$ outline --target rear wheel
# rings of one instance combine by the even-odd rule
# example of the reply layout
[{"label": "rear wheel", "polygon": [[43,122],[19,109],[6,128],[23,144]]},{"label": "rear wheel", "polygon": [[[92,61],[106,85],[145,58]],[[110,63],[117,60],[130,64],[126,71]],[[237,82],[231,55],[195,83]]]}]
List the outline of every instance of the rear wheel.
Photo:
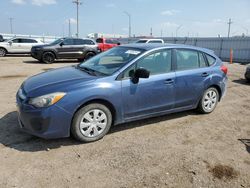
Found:
[{"label": "rear wheel", "polygon": [[198,106],[198,110],[202,113],[207,114],[212,112],[215,108],[218,102],[219,98],[219,94],[217,89],[213,87],[208,88],[206,91],[205,91],[201,100],[200,101]]},{"label": "rear wheel", "polygon": [[42,56],[42,62],[47,63],[45,64],[50,64],[54,62],[55,60],[55,55],[51,52],[44,52]]},{"label": "rear wheel", "polygon": [[4,57],[5,56],[7,52],[4,48],[0,48],[0,57]]},{"label": "rear wheel", "polygon": [[109,109],[105,106],[101,104],[97,103],[93,103],[83,107],[75,114],[71,127],[71,132],[74,137],[78,140],[84,142],[92,142],[100,139],[104,136],[106,135],[110,128],[112,123],[112,115]]}]

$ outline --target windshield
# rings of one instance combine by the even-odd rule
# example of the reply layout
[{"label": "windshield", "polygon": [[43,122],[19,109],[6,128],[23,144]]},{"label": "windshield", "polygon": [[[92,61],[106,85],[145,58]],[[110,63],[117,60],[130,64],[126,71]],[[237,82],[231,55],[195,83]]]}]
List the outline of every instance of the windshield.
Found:
[{"label": "windshield", "polygon": [[50,44],[50,45],[54,45],[58,44],[64,40],[64,38],[61,38],[56,40],[51,43]]},{"label": "windshield", "polygon": [[136,48],[126,47],[116,47],[107,51],[95,56],[79,65],[79,68],[86,68],[93,71],[98,72],[104,75],[111,75],[129,62],[137,57],[144,52],[144,50]]}]

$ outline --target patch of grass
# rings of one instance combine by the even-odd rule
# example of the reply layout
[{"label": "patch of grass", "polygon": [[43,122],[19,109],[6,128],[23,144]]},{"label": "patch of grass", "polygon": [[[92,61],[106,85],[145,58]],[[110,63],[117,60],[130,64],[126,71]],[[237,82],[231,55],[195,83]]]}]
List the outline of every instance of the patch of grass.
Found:
[{"label": "patch of grass", "polygon": [[224,165],[218,164],[220,165],[215,165],[214,167],[210,168],[209,172],[211,172],[214,177],[220,179],[224,179],[222,178],[229,180],[237,177],[238,176],[238,172],[235,171],[234,168],[230,167],[231,166]]}]

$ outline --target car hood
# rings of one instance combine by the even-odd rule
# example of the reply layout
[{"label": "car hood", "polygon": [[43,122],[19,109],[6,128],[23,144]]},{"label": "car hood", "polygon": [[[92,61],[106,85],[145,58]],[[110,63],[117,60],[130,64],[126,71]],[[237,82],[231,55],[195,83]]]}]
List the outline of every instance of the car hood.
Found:
[{"label": "car hood", "polygon": [[67,92],[70,88],[75,86],[76,84],[80,84],[81,86],[91,81],[93,81],[97,79],[97,77],[91,75],[76,68],[76,66],[70,66],[72,67],[67,67],[51,70],[31,77],[26,80],[23,84],[23,88],[28,97],[34,97],[46,94],[53,92]]},{"label": "car hood", "polygon": [[39,48],[50,47],[54,45],[46,44],[39,44],[41,45],[36,45],[32,48]]}]

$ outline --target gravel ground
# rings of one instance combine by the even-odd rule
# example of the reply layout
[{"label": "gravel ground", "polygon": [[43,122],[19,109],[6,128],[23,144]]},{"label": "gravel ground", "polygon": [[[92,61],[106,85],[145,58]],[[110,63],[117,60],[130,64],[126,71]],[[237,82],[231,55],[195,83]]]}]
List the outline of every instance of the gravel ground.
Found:
[{"label": "gravel ground", "polygon": [[229,71],[229,81],[227,95],[212,114],[206,115],[200,115],[193,111],[174,114],[121,125],[112,128],[109,134],[99,141],[87,144],[82,144],[71,138],[52,140],[45,140],[20,132],[18,126],[15,102],[15,94],[22,82],[29,76],[54,68],[77,63],[73,62],[62,63],[62,61],[51,65],[41,64],[29,57],[13,57],[0,58],[0,138],[0,187],[120,187],[223,187],[250,187],[250,85],[246,83],[243,77],[246,66],[238,64],[228,65]]}]

